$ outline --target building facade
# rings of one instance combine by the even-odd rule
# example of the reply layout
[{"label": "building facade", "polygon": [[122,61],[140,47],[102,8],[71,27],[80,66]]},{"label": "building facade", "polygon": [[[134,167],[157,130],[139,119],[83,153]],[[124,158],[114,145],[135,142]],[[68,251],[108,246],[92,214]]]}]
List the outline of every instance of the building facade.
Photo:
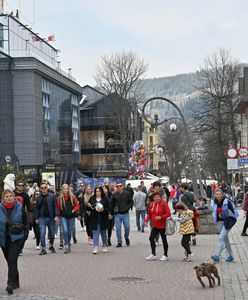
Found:
[{"label": "building facade", "polygon": [[38,173],[40,168],[45,168],[48,164],[58,171],[66,167],[78,166],[80,158],[79,104],[81,97],[81,88],[70,74],[61,70],[60,64],[57,60],[58,51],[45,40],[40,37],[12,16],[0,15],[0,114],[1,122],[0,131],[1,135],[0,158],[0,166],[5,165],[5,156],[9,156],[27,173]]},{"label": "building facade", "polygon": [[[128,172],[127,166],[128,162],[125,158],[123,145],[123,141],[116,122],[117,121],[114,107],[118,106],[125,110],[125,103],[120,103],[117,95],[105,95],[99,91],[87,85],[83,87],[83,96],[85,99],[80,108],[80,119],[81,141],[81,171],[90,177],[126,177]],[[132,124],[128,121],[133,118],[127,118],[125,121],[128,140],[124,141],[127,145],[129,152],[132,142]]]}]

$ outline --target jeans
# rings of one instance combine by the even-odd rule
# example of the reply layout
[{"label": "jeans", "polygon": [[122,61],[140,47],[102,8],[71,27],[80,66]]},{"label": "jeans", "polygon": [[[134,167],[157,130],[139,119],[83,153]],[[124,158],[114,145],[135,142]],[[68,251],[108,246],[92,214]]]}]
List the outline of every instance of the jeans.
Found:
[{"label": "jeans", "polygon": [[50,228],[49,229],[49,236],[50,244],[52,247],[54,242],[55,228],[55,222],[52,218],[48,218],[42,217],[39,220],[40,236],[40,240],[42,249],[45,249],[46,247],[46,243],[45,239],[46,233],[46,227]]},{"label": "jeans", "polygon": [[21,251],[23,247],[25,242],[23,239],[12,242],[9,238],[6,241],[5,247],[2,247],[2,249],[3,253],[8,265],[8,276],[7,285],[14,286],[12,285],[19,285],[19,275],[17,263],[18,258]]},{"label": "jeans", "polygon": [[222,221],[218,221],[217,223],[217,227],[219,232],[219,236],[217,252],[216,256],[221,256],[222,249],[223,250],[226,246],[227,251],[229,256],[233,256],[233,254],[230,243],[228,236],[228,232],[229,233],[231,229],[229,229],[227,230],[224,225],[224,222]]},{"label": "jeans", "polygon": [[103,243],[103,247],[107,247],[108,246],[107,241],[107,230],[101,230],[100,228],[100,224],[98,224],[97,230],[93,230],[93,243],[94,247],[98,247],[99,245],[99,236],[101,233],[102,243]]},{"label": "jeans", "polygon": [[149,239],[150,241],[151,250],[153,255],[156,256],[156,245],[155,241],[157,237],[160,233],[160,235],[162,239],[164,251],[164,255],[167,256],[168,256],[168,247],[167,238],[165,234],[165,229],[153,228],[152,228]]},{"label": "jeans", "polygon": [[62,223],[63,230],[64,244],[67,245],[70,243],[70,239],[72,235],[73,237],[73,233],[75,225],[75,218],[69,218],[61,217],[61,219],[60,219]]},{"label": "jeans", "polygon": [[[144,229],[144,225],[146,210],[136,210],[136,223],[138,230],[142,229],[142,230]],[[141,227],[140,224],[140,217],[141,219]]]},{"label": "jeans", "polygon": [[115,217],[116,228],[117,242],[121,244],[122,242],[121,226],[123,222],[125,232],[124,236],[126,241],[129,237],[130,227],[130,218],[129,213],[125,213],[127,214],[117,214]]}]

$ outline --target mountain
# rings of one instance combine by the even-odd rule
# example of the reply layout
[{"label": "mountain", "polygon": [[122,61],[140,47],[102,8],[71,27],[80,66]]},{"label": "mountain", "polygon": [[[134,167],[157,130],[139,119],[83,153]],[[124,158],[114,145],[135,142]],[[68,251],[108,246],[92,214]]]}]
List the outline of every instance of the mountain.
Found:
[{"label": "mountain", "polygon": [[197,98],[199,94],[196,87],[200,85],[199,72],[195,72],[197,73],[180,74],[173,76],[159,78],[145,79],[142,82],[142,93],[148,98],[159,96],[162,96],[171,100],[175,101],[180,106],[184,104],[186,100],[191,99]]}]

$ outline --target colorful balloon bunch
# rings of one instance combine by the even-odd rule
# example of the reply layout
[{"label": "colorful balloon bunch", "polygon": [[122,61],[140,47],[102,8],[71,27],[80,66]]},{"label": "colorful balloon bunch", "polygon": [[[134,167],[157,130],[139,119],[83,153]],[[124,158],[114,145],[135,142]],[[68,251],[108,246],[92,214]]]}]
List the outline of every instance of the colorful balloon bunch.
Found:
[{"label": "colorful balloon bunch", "polygon": [[142,140],[139,140],[135,142],[131,149],[131,156],[129,159],[129,173],[128,178],[131,179],[139,179],[144,178],[146,177],[147,167],[147,161],[145,156],[145,152],[144,143]]}]

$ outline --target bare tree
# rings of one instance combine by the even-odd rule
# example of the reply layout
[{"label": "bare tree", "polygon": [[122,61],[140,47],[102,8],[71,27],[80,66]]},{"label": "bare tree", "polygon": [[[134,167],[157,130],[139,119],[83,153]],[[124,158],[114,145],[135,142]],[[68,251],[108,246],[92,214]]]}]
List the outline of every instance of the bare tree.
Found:
[{"label": "bare tree", "polygon": [[137,116],[138,104],[140,101],[140,88],[141,80],[147,70],[148,66],[143,59],[141,59],[132,51],[118,51],[109,55],[103,55],[101,58],[101,65],[96,67],[96,73],[94,77],[97,84],[112,100],[113,104],[105,109],[113,119],[120,136],[122,142],[124,154],[124,158],[128,166],[128,153],[129,143],[134,141],[136,138],[137,130]]},{"label": "bare tree", "polygon": [[168,129],[167,124],[164,124],[159,131],[159,137],[161,142],[161,146],[165,149],[166,157],[166,171],[170,179],[170,182],[175,183],[181,179],[181,175],[187,164],[189,164],[188,159],[189,156],[187,143],[189,142],[186,139],[184,127],[182,124],[177,124],[178,128],[178,132],[176,134],[172,134]]},{"label": "bare tree", "polygon": [[241,73],[241,69],[239,61],[231,57],[229,50],[220,49],[211,56],[206,58],[204,66],[200,68],[199,76],[203,86],[197,87],[200,92],[200,99],[194,114],[195,123],[194,126],[195,132],[200,138],[201,146],[205,156],[205,164],[211,174],[223,179],[227,179],[226,164],[226,159],[225,155],[227,148],[231,146],[236,147],[238,142],[237,119],[234,113],[234,107],[237,100],[238,78]]}]

